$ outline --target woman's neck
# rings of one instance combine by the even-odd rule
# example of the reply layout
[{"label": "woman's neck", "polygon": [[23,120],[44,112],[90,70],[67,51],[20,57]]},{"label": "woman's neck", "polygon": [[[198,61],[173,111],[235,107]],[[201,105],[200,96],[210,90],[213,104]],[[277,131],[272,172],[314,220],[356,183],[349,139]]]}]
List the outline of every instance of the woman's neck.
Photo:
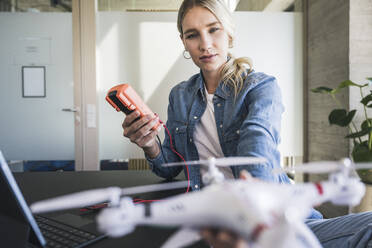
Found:
[{"label": "woman's neck", "polygon": [[205,85],[209,94],[213,94],[217,88],[220,80],[220,74],[217,72],[201,72],[203,73],[203,77],[204,79]]}]

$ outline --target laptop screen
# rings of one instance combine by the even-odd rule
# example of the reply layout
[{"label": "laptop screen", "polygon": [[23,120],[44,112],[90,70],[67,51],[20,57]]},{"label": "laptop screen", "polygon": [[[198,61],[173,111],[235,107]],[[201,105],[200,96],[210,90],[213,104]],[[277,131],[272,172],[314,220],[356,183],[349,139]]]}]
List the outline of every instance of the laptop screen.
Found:
[{"label": "laptop screen", "polygon": [[0,152],[0,235],[2,243],[9,243],[10,247],[17,247],[17,244],[26,244],[30,243],[39,246],[44,246],[46,242],[42,235],[40,230],[25,200],[5,160],[1,151]]}]

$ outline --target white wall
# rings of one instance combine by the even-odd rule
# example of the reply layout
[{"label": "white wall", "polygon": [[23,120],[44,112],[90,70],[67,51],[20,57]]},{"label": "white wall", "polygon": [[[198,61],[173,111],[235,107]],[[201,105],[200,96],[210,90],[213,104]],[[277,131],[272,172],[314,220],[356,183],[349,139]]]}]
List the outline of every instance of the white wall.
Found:
[{"label": "white wall", "polygon": [[[179,82],[187,79],[199,70],[189,60],[185,60],[182,55],[183,49],[176,26],[176,13],[169,12],[161,13],[140,13],[99,12],[97,20],[97,78],[99,105],[100,159],[117,158],[143,157],[142,151],[122,137],[122,131],[121,124],[124,118],[123,113],[117,113],[104,99],[107,90],[120,82],[130,83],[145,100],[152,110],[159,114],[162,120],[166,120],[166,112],[168,101],[168,95],[171,87]],[[303,156],[302,94],[302,14],[296,13],[236,12],[235,16],[237,27],[237,36],[233,52],[235,56],[247,56],[253,59],[254,69],[276,76],[281,87],[286,111],[283,116],[282,129],[282,143],[280,147],[283,156]]]},{"label": "white wall", "polygon": [[[73,114],[60,111],[62,108],[71,107],[73,103],[72,58],[72,18],[71,13],[0,13],[0,116],[0,148],[8,160],[31,160],[74,159],[74,141]],[[22,98],[22,82],[21,65],[46,65],[46,98]],[[25,46],[29,46],[29,50],[25,54]],[[41,47],[36,46],[41,43]]]}]

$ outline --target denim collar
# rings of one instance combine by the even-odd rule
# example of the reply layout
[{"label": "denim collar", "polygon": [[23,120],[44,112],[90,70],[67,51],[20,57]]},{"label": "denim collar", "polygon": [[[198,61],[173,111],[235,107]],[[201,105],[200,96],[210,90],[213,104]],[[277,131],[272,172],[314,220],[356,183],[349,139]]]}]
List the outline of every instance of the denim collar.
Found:
[{"label": "denim collar", "polygon": [[[221,81],[216,89],[215,93],[214,93],[215,95],[224,99],[227,99],[232,90],[230,86],[228,85],[224,85],[222,81]],[[201,95],[203,99],[206,99],[204,87],[204,79],[202,75],[202,74],[201,70],[197,79],[196,88],[197,92]]]}]

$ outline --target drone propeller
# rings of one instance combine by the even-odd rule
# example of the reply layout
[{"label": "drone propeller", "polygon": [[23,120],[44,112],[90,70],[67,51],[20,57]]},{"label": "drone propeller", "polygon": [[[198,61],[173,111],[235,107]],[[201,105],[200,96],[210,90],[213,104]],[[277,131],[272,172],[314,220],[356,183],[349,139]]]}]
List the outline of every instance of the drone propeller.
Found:
[{"label": "drone propeller", "polygon": [[283,168],[275,169],[274,168],[273,173],[279,173],[287,172],[310,173],[322,174],[323,173],[328,173],[345,169],[372,169],[372,163],[353,163],[348,159],[343,159],[343,160],[336,162],[338,161],[326,161],[312,162],[301,165],[292,166]]},{"label": "drone propeller", "polygon": [[187,187],[188,183],[187,181],[181,181],[179,182],[165,183],[148,185],[138,186],[133,187],[125,188],[122,189],[122,195],[130,195],[144,193],[157,191],[161,191],[173,189],[182,188]]},{"label": "drone propeller", "polygon": [[288,172],[309,173],[320,173],[318,174],[331,172],[340,169],[340,164],[339,162],[329,161],[321,161],[319,162],[312,162],[301,165],[298,165],[292,166],[276,169],[273,170],[274,173],[282,173],[283,171]]},{"label": "drone propeller", "polygon": [[354,169],[358,170],[361,169],[372,169],[372,163],[370,162],[371,163],[365,162],[361,163],[355,163],[354,165]]},{"label": "drone propeller", "polygon": [[180,182],[166,183],[132,187],[122,189],[118,187],[112,187],[101,189],[96,189],[84,191],[41,201],[31,204],[31,209],[33,213],[37,213],[48,212],[67,209],[83,207],[100,203],[109,201],[114,206],[119,204],[120,198],[123,195],[130,195],[149,192],[168,190],[173,189],[187,187],[187,181],[182,181]]},{"label": "drone propeller", "polygon": [[112,188],[90,190],[58,197],[46,200],[41,201],[31,204],[31,209],[33,213],[39,213],[66,209],[77,208],[95,204],[100,203],[111,200],[117,200],[114,198],[119,198],[120,196],[121,189],[116,187],[110,187]]},{"label": "drone propeller", "polygon": [[167,163],[162,165],[165,166],[182,166],[186,163],[188,165],[199,165],[203,164],[207,165],[211,163],[214,163],[214,165],[222,167],[251,164],[257,164],[266,162],[268,161],[264,158],[256,157],[231,157],[213,158],[213,157],[207,160],[201,160],[191,161],[181,162]]}]

